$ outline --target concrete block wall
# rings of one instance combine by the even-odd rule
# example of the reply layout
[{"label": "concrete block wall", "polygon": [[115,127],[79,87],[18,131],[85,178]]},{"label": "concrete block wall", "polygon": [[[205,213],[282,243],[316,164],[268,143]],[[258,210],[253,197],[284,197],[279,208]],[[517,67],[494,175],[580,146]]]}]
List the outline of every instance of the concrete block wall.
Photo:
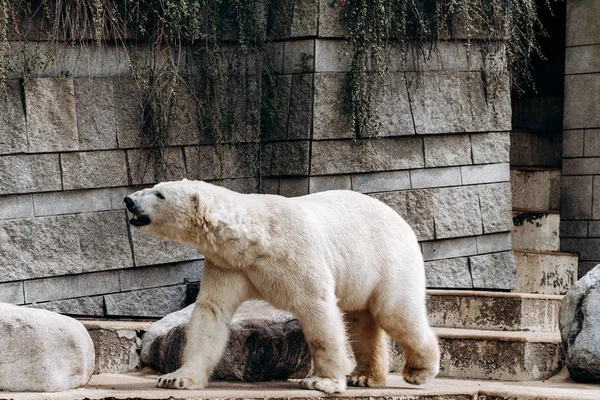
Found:
[{"label": "concrete block wall", "polygon": [[164,163],[157,171],[151,155],[140,149],[141,106],[139,90],[122,67],[81,69],[68,58],[55,64],[55,72],[71,70],[71,78],[56,78],[48,71],[22,85],[18,78],[10,81],[0,100],[0,288],[0,301],[32,305],[77,315],[157,317],[180,308],[186,300],[186,282],[199,281],[203,258],[198,252],[142,234],[128,226],[122,200],[125,194],[158,181],[184,178],[209,180],[241,192],[256,192],[258,167],[262,176],[262,192],[293,196],[333,189],[354,190],[374,196],[398,211],[415,228],[425,257],[428,287],[438,288],[487,289],[514,289],[515,269],[511,245],[511,201],[509,154],[511,121],[510,92],[500,53],[491,52],[483,59],[474,42],[469,63],[463,40],[439,42],[436,48],[402,63],[394,54],[381,107],[381,131],[378,139],[354,140],[349,116],[343,112],[344,77],[349,64],[336,16],[328,1],[306,2],[276,27],[275,41],[269,50],[276,68],[274,130],[267,132],[261,144],[250,137],[240,142],[216,145],[198,134],[195,107],[181,107],[183,116],[175,121],[162,156]]},{"label": "concrete block wall", "polygon": [[579,276],[583,275],[600,262],[600,158],[600,28],[598,21],[600,14],[600,1],[568,0],[567,7],[566,54],[562,182],[561,211],[561,250],[579,254]]}]

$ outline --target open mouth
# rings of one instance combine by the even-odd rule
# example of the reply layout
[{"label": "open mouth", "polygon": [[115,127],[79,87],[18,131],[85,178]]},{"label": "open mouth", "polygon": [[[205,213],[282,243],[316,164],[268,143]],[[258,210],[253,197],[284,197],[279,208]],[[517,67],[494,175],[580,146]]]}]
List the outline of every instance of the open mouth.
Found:
[{"label": "open mouth", "polygon": [[134,226],[143,226],[147,225],[151,223],[151,219],[147,215],[141,214],[134,214],[133,218],[129,219],[129,223]]}]

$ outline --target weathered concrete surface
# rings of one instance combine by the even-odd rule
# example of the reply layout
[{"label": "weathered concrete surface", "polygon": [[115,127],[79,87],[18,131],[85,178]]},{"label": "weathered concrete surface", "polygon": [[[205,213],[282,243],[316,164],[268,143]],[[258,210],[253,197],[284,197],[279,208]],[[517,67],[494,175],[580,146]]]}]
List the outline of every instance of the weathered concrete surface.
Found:
[{"label": "weathered concrete surface", "polygon": [[597,266],[582,278],[575,285],[565,296],[560,312],[560,331],[566,354],[566,364],[573,378],[578,381],[600,383],[600,266]]},{"label": "weathered concrete surface", "polygon": [[[311,357],[298,321],[292,314],[275,309],[263,301],[247,301],[239,308],[231,322],[231,331],[228,345],[221,360],[213,374],[216,379],[255,381],[266,381],[275,379],[302,378],[307,376],[311,368]],[[195,305],[191,305],[186,308],[168,316],[151,327],[142,339],[142,362],[165,373],[174,371],[181,366],[181,358],[186,340],[188,320]]]},{"label": "weathered concrete surface", "polygon": [[532,169],[523,168],[511,170],[512,199],[514,208],[522,208],[542,210],[558,210],[560,205],[561,172],[557,169]]},{"label": "weathered concrete surface", "polygon": [[558,332],[558,314],[561,302],[562,296],[552,295],[540,295],[520,293],[511,293],[471,291],[429,290],[427,304],[430,324],[435,327],[513,331],[552,332]]},{"label": "weathered concrete surface", "polygon": [[0,355],[0,390],[15,391],[50,392],[69,390],[87,384],[92,375],[94,363],[94,347],[90,336],[82,324],[74,319],[48,311],[0,303]]},{"label": "weathered concrete surface", "polygon": [[560,251],[560,240],[559,236],[560,226],[560,216],[556,211],[555,213],[540,211],[519,210],[513,212],[513,221],[512,238],[513,248],[523,250],[552,251]]},{"label": "weathered concrete surface", "polygon": [[559,252],[514,251],[516,265],[517,265],[516,288],[517,292],[548,294],[565,294],[574,284],[577,276],[578,266],[578,258],[576,254]]}]

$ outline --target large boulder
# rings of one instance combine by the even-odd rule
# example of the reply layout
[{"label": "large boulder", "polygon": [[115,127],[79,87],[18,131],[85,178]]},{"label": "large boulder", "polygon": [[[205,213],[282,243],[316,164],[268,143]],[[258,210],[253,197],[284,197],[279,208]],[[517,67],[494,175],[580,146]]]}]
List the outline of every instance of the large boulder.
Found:
[{"label": "large boulder", "polygon": [[[226,350],[212,377],[221,380],[265,381],[292,378],[302,378],[307,376],[311,367],[311,358],[308,347],[298,321],[293,315],[276,309],[261,301],[249,301],[242,304],[232,319],[231,334]],[[152,325],[143,336],[141,354],[143,364],[154,367],[164,373],[172,372],[179,368],[185,344],[188,324],[194,305],[191,305],[179,311],[171,314]]]},{"label": "large boulder", "polygon": [[76,320],[50,311],[0,303],[0,390],[15,391],[35,391],[52,392],[68,390],[85,385],[90,379],[94,370],[95,360],[94,346],[91,338],[84,326]]},{"label": "large boulder", "polygon": [[565,361],[573,379],[583,382],[600,382],[600,265],[598,265],[578,281],[575,285],[565,296],[561,306],[559,322],[562,340],[565,350]]}]

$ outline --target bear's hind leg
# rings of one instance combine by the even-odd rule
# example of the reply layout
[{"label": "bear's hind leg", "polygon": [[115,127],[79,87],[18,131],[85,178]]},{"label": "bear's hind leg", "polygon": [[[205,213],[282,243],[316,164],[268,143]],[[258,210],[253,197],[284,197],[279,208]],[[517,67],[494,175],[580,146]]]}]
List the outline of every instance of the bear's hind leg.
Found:
[{"label": "bear's hind leg", "polygon": [[440,353],[436,337],[428,324],[425,306],[425,302],[415,304],[415,299],[406,299],[406,304],[398,305],[387,304],[383,302],[375,309],[374,318],[383,329],[402,347],[405,358],[405,363],[402,373],[404,379],[407,383],[419,385],[426,383],[433,379],[439,372]]},{"label": "bear's hind leg", "polygon": [[321,303],[299,310],[293,310],[300,321],[304,334],[309,346],[314,363],[314,374],[300,381],[300,385],[306,389],[314,389],[329,393],[342,393],[346,388],[346,374],[351,370],[351,364],[346,352],[346,333],[341,313],[335,301],[335,297],[331,294],[331,301]]},{"label": "bear's hind leg", "polygon": [[345,316],[349,330],[350,341],[356,362],[356,366],[354,370],[347,378],[347,384],[351,386],[376,387],[384,386],[388,370],[388,348],[387,337],[368,311],[350,313]]}]

